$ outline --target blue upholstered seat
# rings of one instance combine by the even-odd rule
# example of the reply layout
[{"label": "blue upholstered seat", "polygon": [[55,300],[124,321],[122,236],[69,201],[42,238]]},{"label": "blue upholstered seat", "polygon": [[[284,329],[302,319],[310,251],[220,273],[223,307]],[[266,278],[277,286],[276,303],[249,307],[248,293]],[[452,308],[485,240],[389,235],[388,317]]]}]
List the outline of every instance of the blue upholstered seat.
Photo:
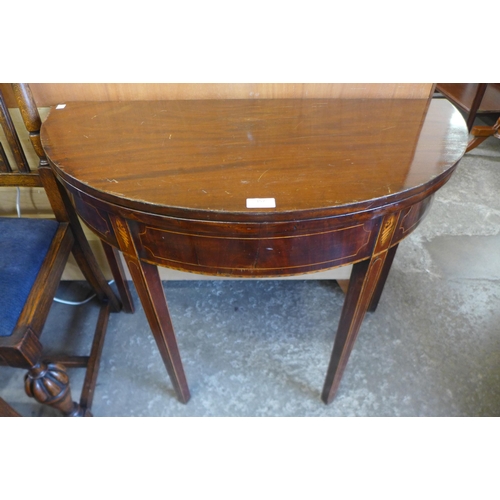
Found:
[{"label": "blue upholstered seat", "polygon": [[57,221],[53,220],[20,218],[6,218],[0,217],[0,336],[5,337],[11,335],[45,257],[59,225]]}]

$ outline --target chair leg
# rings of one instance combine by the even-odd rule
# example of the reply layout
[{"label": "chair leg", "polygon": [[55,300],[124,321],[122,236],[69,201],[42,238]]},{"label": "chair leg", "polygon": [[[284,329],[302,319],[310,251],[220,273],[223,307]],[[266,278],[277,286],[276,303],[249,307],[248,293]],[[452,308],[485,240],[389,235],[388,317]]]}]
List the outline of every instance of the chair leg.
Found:
[{"label": "chair leg", "polygon": [[134,306],[127,280],[125,278],[125,272],[121,260],[119,251],[105,242],[101,240],[102,245],[109,265],[122,302],[122,307],[124,312],[130,313],[134,313]]},{"label": "chair leg", "polygon": [[101,307],[89,358],[86,369],[85,377],[80,400],[80,406],[84,409],[90,411],[92,405],[97,378],[100,365],[100,361],[103,348],[106,331],[107,330],[110,308],[108,303],[104,303]]},{"label": "chair leg", "polygon": [[66,416],[92,416],[90,412],[79,405],[72,400],[69,382],[69,378],[63,365],[56,363],[47,363],[40,362],[33,366],[28,372],[25,377],[25,389],[28,396],[32,397],[38,402],[55,408],[59,410]]},{"label": "chair leg", "polygon": [[72,253],[76,261],[84,276],[94,290],[100,301],[109,301],[112,311],[117,312],[121,310],[121,304],[118,298],[106,281],[100,269],[84,233],[77,215],[73,208],[71,201],[66,190],[56,179],[52,170],[47,166],[41,166],[39,172],[43,185],[48,192],[60,194],[57,198],[49,197],[50,202],[57,219],[61,221],[69,222],[74,239]]}]

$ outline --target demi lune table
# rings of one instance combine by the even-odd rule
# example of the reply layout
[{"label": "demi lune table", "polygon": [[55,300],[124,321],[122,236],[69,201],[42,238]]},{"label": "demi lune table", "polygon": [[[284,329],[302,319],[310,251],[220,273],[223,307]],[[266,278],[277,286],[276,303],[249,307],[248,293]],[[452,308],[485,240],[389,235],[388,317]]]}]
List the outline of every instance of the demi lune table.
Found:
[{"label": "demi lune table", "polygon": [[304,274],[354,264],[322,393],[325,404],[333,400],[366,311],[376,308],[399,242],[415,229],[429,208],[434,193],[447,182],[464,153],[469,135],[462,115],[446,100],[363,100],[281,99],[271,100],[132,101],[126,102],[70,102],[52,109],[42,128],[41,137],[49,162],[70,195],[80,217],[107,246],[122,251],[153,334],[179,399],[187,403],[190,395],[157,266],[216,276],[249,277],[275,277]]}]

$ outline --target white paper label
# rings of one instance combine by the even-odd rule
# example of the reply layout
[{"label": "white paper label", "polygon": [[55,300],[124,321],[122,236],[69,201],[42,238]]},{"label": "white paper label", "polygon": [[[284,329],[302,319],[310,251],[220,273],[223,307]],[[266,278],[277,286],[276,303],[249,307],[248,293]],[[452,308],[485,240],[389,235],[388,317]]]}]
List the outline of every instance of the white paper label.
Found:
[{"label": "white paper label", "polygon": [[249,208],[274,208],[276,207],[276,203],[275,198],[250,198],[246,199],[246,207]]},{"label": "white paper label", "polygon": [[66,106],[66,104],[58,104],[56,107],[56,109],[64,109]]}]

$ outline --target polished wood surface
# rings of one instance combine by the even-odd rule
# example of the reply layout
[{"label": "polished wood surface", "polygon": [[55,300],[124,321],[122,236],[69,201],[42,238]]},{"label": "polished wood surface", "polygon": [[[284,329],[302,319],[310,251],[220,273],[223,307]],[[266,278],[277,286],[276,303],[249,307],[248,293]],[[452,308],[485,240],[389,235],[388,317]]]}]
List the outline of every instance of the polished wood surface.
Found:
[{"label": "polished wood surface", "polygon": [[[385,204],[407,197],[430,179],[437,183],[460,154],[456,151],[463,137],[459,132],[460,117],[457,111],[445,101],[433,101],[427,114],[428,100],[277,100],[245,101],[231,100],[110,103],[68,103],[64,109],[53,109],[43,129],[44,148],[61,175],[73,185],[99,193],[99,198],[124,206],[153,213],[184,216],[209,220],[253,220],[258,212],[259,220],[294,220],[300,211],[300,217],[320,215],[328,210],[331,214],[351,213],[376,203]],[[276,209],[246,210],[246,198],[276,198]]]},{"label": "polished wood surface", "polygon": [[[218,276],[260,277],[292,275],[355,264],[322,396],[327,404],[333,399],[366,311],[376,309],[398,243],[416,228],[429,209],[433,193],[448,180],[465,150],[468,132],[461,114],[447,100],[287,99],[279,100],[253,100],[66,103],[65,108],[52,110],[42,129],[42,143],[52,167],[70,193],[79,215],[102,240],[123,252],[155,338],[180,401],[186,402],[190,395],[156,267],[160,266]],[[276,207],[246,208],[248,198],[274,198]]]},{"label": "polished wood surface", "polygon": [[[429,83],[270,83],[83,83],[31,83],[31,87],[38,106],[50,106],[69,101],[120,101],[143,100],[226,99],[264,99],[299,98],[389,98],[428,99],[432,93],[433,84]],[[16,105],[7,84],[0,84],[0,90],[4,92],[9,108]]]}]

